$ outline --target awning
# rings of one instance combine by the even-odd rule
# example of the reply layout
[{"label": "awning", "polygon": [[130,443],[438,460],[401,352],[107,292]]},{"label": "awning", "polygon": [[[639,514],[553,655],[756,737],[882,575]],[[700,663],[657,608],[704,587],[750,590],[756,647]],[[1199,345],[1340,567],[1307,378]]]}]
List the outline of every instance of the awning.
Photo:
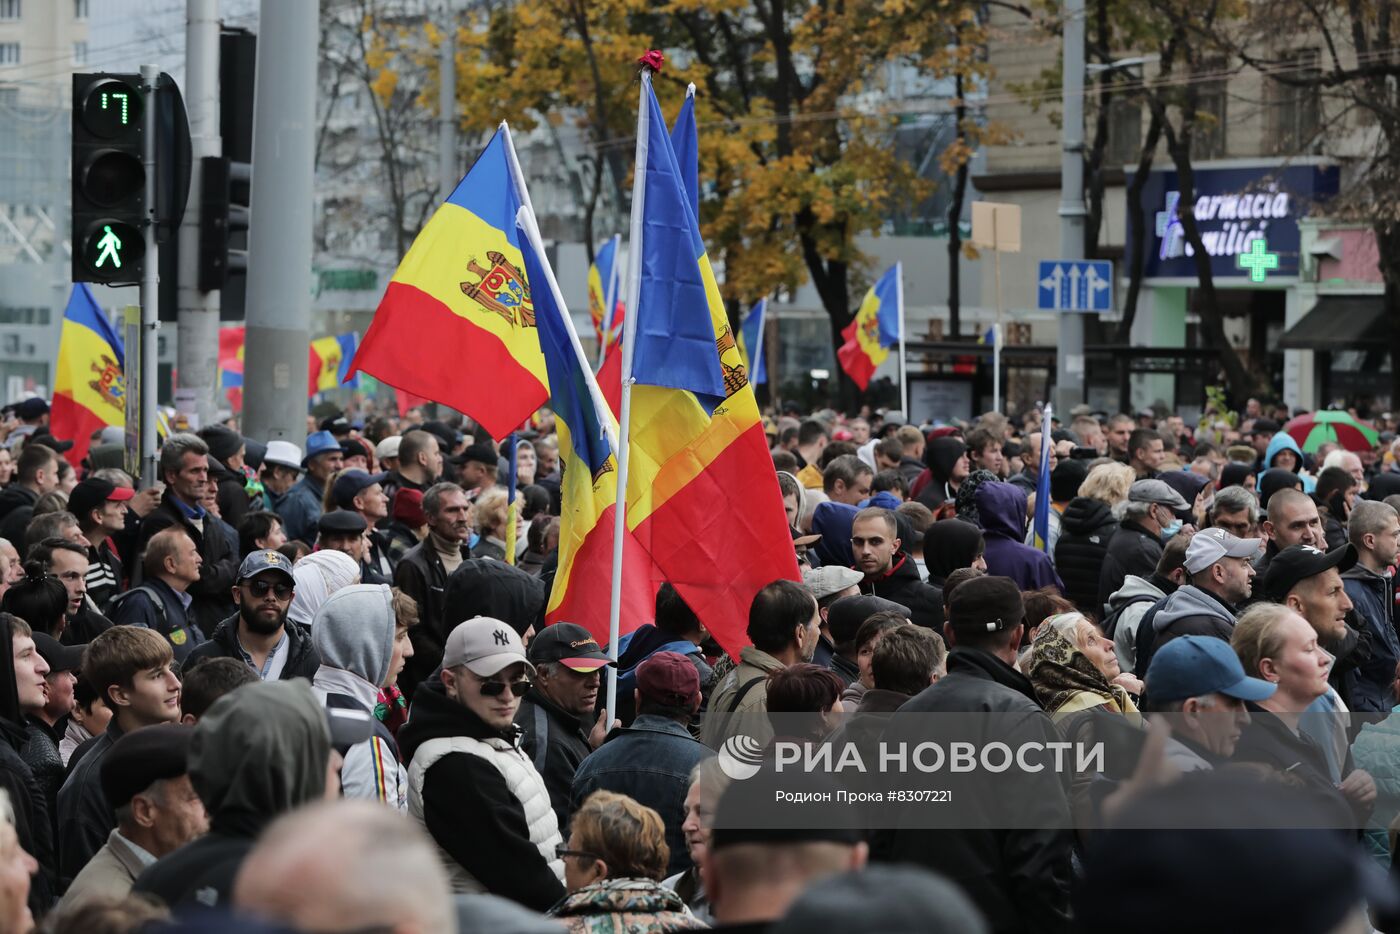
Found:
[{"label": "awning", "polygon": [[1326,351],[1386,347],[1387,337],[1384,320],[1384,301],[1382,295],[1323,295],[1304,317],[1281,335],[1277,345],[1281,349],[1312,350]]}]

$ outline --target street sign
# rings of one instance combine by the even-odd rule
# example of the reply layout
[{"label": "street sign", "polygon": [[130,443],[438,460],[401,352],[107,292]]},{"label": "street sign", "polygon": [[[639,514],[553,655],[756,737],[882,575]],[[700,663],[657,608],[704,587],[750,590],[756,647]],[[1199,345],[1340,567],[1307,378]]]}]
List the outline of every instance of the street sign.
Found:
[{"label": "street sign", "polygon": [[1113,265],[1109,261],[1053,260],[1040,262],[1037,280],[1037,309],[1042,310],[1082,312],[1107,312],[1113,309],[1112,290]]}]

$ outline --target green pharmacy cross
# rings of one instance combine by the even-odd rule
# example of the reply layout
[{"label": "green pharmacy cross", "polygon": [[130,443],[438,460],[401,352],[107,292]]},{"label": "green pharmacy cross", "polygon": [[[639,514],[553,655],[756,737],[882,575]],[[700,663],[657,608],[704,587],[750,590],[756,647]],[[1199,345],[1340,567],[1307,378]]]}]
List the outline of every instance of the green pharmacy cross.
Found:
[{"label": "green pharmacy cross", "polygon": [[1249,252],[1238,255],[1237,262],[1238,268],[1249,271],[1253,282],[1265,282],[1268,270],[1276,270],[1279,266],[1279,254],[1267,252],[1267,244],[1265,238],[1257,238],[1251,241]]}]

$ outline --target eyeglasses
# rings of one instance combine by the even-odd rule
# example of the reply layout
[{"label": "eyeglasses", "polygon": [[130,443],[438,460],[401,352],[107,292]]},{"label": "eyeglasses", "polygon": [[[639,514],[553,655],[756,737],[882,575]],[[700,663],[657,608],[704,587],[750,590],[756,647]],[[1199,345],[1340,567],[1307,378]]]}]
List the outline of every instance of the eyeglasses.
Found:
[{"label": "eyeglasses", "polygon": [[555,851],[556,857],[560,859],[573,858],[579,859],[596,860],[601,859],[597,855],[589,852],[569,849],[566,845],[556,845]]},{"label": "eyeglasses", "polygon": [[480,692],[483,696],[494,697],[501,695],[508,687],[515,697],[522,697],[532,688],[532,682],[528,679],[519,679],[509,683],[493,680],[488,680],[480,682]]},{"label": "eyeglasses", "polygon": [[279,600],[286,600],[291,598],[294,592],[293,586],[284,582],[271,583],[267,581],[254,579],[243,583],[255,598],[262,598],[272,591]]}]

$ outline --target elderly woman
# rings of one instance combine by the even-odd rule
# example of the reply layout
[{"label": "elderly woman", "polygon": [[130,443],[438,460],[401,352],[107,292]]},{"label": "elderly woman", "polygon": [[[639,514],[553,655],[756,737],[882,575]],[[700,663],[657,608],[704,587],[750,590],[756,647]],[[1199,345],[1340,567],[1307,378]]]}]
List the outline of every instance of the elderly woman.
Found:
[{"label": "elderly woman", "polygon": [[689,789],[684,802],[684,818],[682,829],[692,864],[692,868],[663,880],[663,886],[678,893],[695,917],[706,924],[714,923],[709,911],[709,903],[699,871],[710,840],[713,817],[720,797],[731,781],[720,767],[717,758],[708,758],[697,764],[691,771]]},{"label": "elderly woman", "polygon": [[564,863],[565,881],[569,894],[548,913],[564,922],[566,930],[575,934],[622,931],[649,934],[706,927],[691,912],[679,894],[661,883],[669,857],[663,822],[657,812],[624,795],[600,790],[590,795],[572,817],[569,842],[556,851]]},{"label": "elderly woman", "polygon": [[1043,707],[1057,722],[1073,714],[1085,711],[1106,712],[1136,716],[1138,711],[1132,695],[1142,694],[1142,683],[1132,676],[1121,673],[1112,641],[1104,636],[1086,617],[1078,613],[1062,613],[1045,619],[1034,638],[1027,668],[1027,674]]},{"label": "elderly woman", "polygon": [[1370,775],[1354,766],[1349,748],[1333,767],[1327,753],[1304,727],[1305,712],[1329,692],[1328,677],[1334,658],[1319,646],[1315,630],[1305,619],[1284,605],[1264,603],[1255,605],[1239,617],[1230,641],[1246,673],[1279,686],[1272,696],[1257,703],[1247,702],[1251,720],[1241,733],[1234,757],[1236,761],[1260,763],[1332,800],[1342,814],[1362,821],[1369,815],[1378,792]]},{"label": "elderly woman", "polygon": [[1098,599],[1101,571],[1106,557],[1109,540],[1118,529],[1122,507],[1126,502],[1135,474],[1128,465],[1110,462],[1098,465],[1089,471],[1076,496],[1067,505],[1061,517],[1061,530],[1054,551],[1055,565],[1065,586],[1066,595],[1080,612],[1097,616],[1102,614],[1103,608]]},{"label": "elderly woman", "polygon": [[477,528],[480,538],[472,550],[473,558],[490,557],[505,561],[506,555],[506,541],[509,518],[509,513],[506,490],[495,486],[479,496],[475,504],[475,513]]}]

